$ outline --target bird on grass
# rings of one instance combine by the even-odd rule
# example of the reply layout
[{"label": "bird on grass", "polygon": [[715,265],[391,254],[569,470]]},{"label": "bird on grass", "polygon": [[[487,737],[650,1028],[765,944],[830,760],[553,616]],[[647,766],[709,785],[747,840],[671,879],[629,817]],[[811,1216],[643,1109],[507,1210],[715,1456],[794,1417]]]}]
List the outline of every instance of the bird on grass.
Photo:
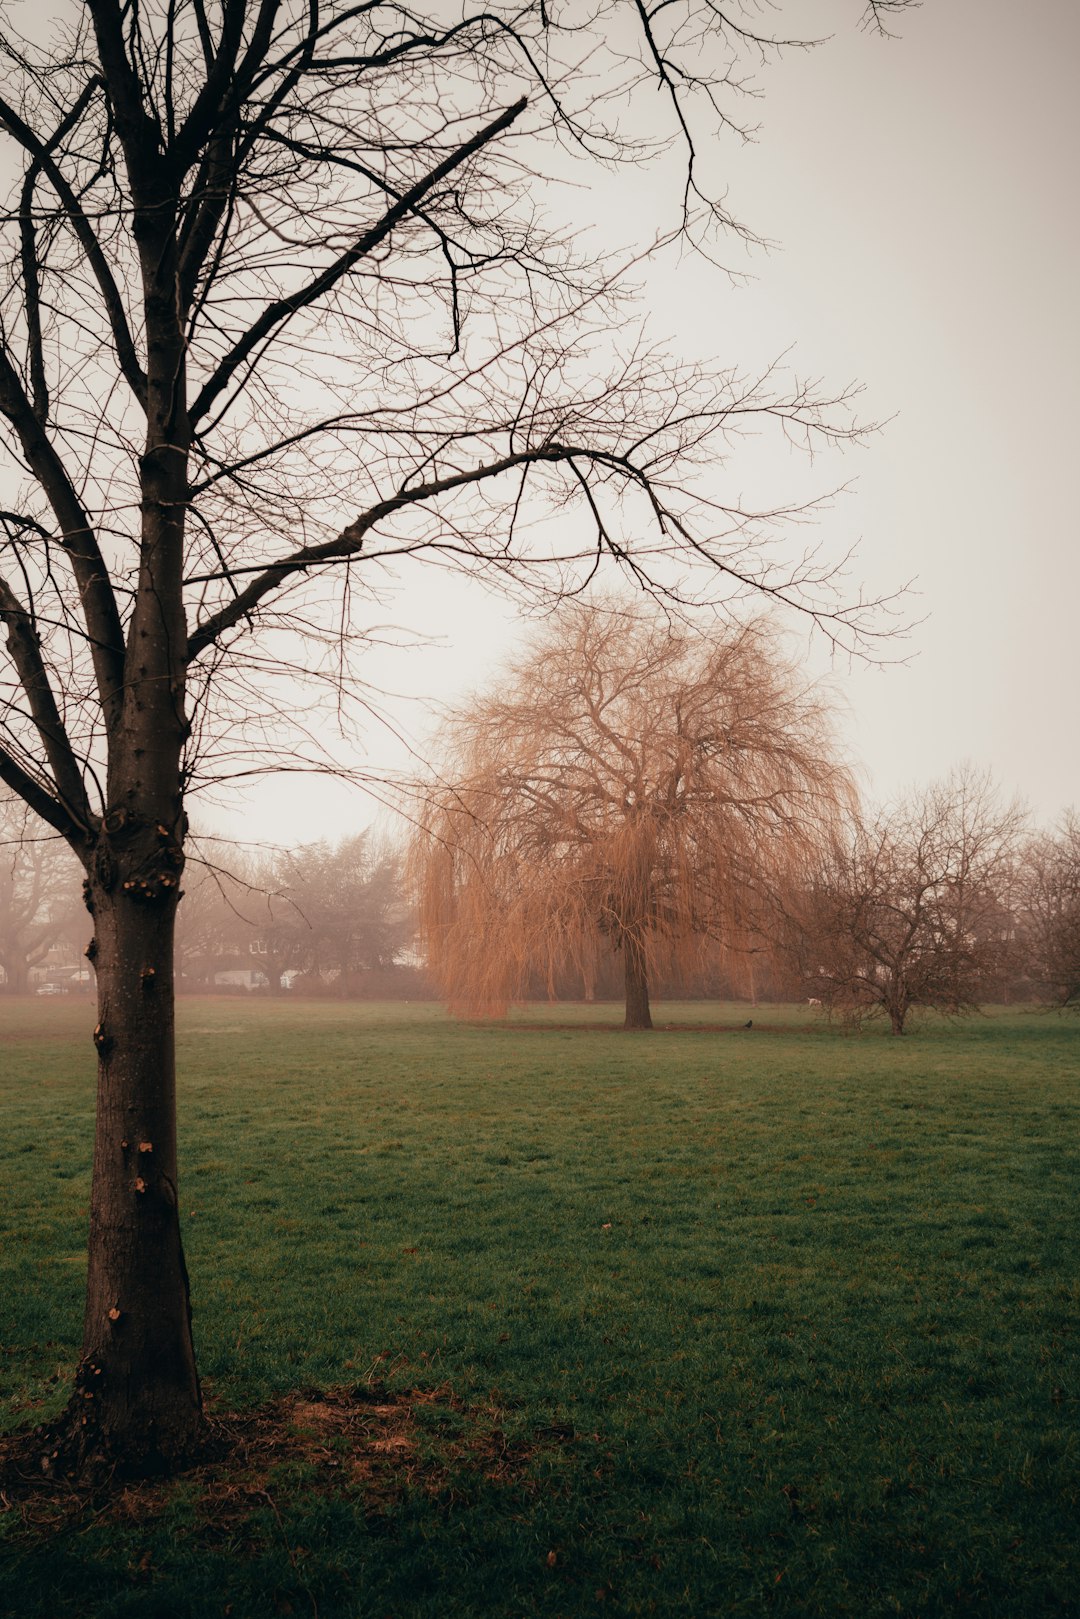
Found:
[{"label": "bird on grass", "polygon": [[742,1026],[746,1029],[751,1029],[753,1026],[753,1021],[754,1020],[750,1019]]}]

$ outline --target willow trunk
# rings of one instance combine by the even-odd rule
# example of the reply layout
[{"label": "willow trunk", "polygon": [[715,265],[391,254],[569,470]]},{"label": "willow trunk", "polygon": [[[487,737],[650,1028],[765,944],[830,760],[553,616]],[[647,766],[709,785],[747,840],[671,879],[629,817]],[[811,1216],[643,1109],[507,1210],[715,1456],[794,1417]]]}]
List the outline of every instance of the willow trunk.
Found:
[{"label": "willow trunk", "polygon": [[628,1030],[651,1030],[653,1026],[650,1006],[646,952],[643,939],[632,933],[626,936],[623,947],[624,965],[625,1007],[624,1028]]}]

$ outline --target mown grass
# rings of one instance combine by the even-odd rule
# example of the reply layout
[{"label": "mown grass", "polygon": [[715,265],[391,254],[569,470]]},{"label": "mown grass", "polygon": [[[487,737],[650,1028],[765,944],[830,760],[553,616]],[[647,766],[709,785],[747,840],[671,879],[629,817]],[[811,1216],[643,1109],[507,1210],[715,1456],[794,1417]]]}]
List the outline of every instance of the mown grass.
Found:
[{"label": "mown grass", "polygon": [[[501,1027],[450,1025],[436,1007],[222,1001],[181,1004],[183,1207],[202,1370],[218,1408],[246,1409],[291,1390],[370,1383],[437,1394],[416,1407],[398,1486],[339,1482],[308,1456],[275,1468],[245,1521],[219,1524],[190,1480],[166,1490],[156,1515],[87,1514],[31,1535],[10,1512],[0,1596],[24,1615],[260,1615],[289,1611],[353,1619],[622,1615],[1076,1614],[1078,1505],[1076,1225],[1079,1024],[1035,1013],[1000,1013],[956,1026],[932,1021],[906,1040],[834,1034],[799,1008],[746,1008],[666,1004],[651,1037],[622,1034],[616,1008],[527,1007]],[[0,1395],[7,1424],[38,1420],[62,1404],[79,1337],[92,1087],[86,1007],[0,1001]]]}]

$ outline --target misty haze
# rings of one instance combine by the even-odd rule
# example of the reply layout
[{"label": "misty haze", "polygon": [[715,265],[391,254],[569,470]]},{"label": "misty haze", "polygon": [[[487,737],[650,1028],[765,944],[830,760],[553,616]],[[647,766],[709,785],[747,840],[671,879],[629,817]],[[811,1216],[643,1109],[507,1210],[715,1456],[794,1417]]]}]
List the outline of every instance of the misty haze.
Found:
[{"label": "misty haze", "polygon": [[1062,1615],[1075,1611],[1077,1113],[1080,903],[1073,510],[1078,19],[1072,6],[904,0],[542,0],[486,9],[373,0],[6,0],[0,12],[0,1223],[0,1607],[30,1618],[307,1614],[317,1619],[568,1619],[579,1614]]}]

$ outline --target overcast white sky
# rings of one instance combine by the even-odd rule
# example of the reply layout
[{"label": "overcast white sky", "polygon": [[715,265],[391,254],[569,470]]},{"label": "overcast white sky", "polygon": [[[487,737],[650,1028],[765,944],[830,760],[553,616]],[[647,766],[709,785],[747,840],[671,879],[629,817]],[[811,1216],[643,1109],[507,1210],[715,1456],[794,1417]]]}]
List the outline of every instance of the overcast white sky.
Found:
[{"label": "overcast white sky", "polygon": [[[840,27],[831,42],[808,54],[795,54],[762,75],[761,132],[754,147],[731,154],[732,205],[782,250],[753,258],[754,283],[735,291],[703,265],[670,264],[652,281],[653,331],[670,331],[681,350],[723,362],[729,350],[764,362],[795,343],[798,369],[839,386],[856,377],[866,385],[865,413],[891,423],[841,469],[856,487],[822,522],[819,537],[837,555],[859,540],[853,578],[876,592],[915,578],[910,616],[926,619],[895,652],[907,665],[832,671],[845,708],[844,735],[872,796],[883,798],[942,774],[962,758],[992,769],[1004,788],[1021,793],[1044,821],[1080,800],[1076,710],[1080,670],[1076,613],[1080,582],[1075,510],[1080,319],[1077,312],[1080,9],[1070,0],[929,0],[902,20],[900,37],[883,43],[852,27],[859,5],[809,0],[788,10],[807,33]],[[413,696],[390,704],[397,725],[419,739],[427,722],[420,698],[449,699],[485,682],[521,632],[508,606],[472,585],[415,570],[385,616],[438,639],[426,648],[372,659],[372,680]],[[289,844],[312,835],[312,795],[317,793],[319,828],[332,837],[369,822],[374,809],[355,789],[277,779],[248,801],[244,814],[213,814],[220,829]],[[371,764],[401,765],[401,749],[375,725],[365,743]],[[619,215],[629,199],[613,185],[592,198],[598,218]],[[634,181],[654,208],[662,177]]]}]

